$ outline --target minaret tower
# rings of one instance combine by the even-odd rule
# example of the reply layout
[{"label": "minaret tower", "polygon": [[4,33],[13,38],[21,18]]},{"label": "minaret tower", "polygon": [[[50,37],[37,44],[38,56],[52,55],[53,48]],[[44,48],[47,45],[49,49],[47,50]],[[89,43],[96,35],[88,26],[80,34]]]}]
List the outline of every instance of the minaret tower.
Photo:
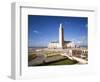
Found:
[{"label": "minaret tower", "polygon": [[59,31],[59,48],[63,49],[64,47],[64,29],[62,24],[60,24]]}]

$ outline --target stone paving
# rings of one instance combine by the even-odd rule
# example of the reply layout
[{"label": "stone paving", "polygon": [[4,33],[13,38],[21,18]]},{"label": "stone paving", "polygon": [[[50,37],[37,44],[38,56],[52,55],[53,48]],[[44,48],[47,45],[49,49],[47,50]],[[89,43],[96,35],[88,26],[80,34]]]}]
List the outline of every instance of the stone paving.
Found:
[{"label": "stone paving", "polygon": [[37,57],[29,62],[28,63],[29,66],[33,66],[38,65],[45,63],[53,62],[56,61],[66,59],[67,57],[59,55],[54,56],[50,57],[44,57],[44,55],[40,54],[38,54]]}]

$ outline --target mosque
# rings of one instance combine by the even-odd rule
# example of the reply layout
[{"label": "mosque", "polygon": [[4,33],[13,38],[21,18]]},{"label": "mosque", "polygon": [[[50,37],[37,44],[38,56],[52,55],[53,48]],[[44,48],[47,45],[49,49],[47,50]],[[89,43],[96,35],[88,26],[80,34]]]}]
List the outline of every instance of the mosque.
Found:
[{"label": "mosque", "polygon": [[71,48],[75,48],[76,46],[73,42],[69,41],[65,41],[64,38],[64,28],[62,24],[60,24],[59,31],[59,41],[55,41],[51,42],[48,44],[48,48],[53,49],[64,49]]}]

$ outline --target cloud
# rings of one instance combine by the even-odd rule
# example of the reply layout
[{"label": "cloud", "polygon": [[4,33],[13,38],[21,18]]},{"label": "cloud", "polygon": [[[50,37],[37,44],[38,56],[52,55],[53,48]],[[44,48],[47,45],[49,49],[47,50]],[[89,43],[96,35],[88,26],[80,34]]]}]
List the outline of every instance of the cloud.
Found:
[{"label": "cloud", "polygon": [[82,44],[84,42],[82,41],[77,41],[78,44]]},{"label": "cloud", "polygon": [[86,36],[82,36],[76,39],[75,39],[70,40],[77,45],[87,45],[88,43],[87,37]]},{"label": "cloud", "polygon": [[36,30],[32,31],[36,34],[39,34],[39,31]]}]

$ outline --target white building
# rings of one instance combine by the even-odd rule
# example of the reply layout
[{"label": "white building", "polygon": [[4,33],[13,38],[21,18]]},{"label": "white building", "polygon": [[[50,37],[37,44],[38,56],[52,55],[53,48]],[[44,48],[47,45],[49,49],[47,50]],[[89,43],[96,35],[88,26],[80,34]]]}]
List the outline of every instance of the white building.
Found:
[{"label": "white building", "polygon": [[64,29],[62,24],[60,24],[59,31],[59,41],[51,42],[48,44],[48,48],[54,48],[52,49],[61,48],[61,49],[72,48],[73,47],[74,49],[75,45],[75,44],[70,41],[64,41]]}]

